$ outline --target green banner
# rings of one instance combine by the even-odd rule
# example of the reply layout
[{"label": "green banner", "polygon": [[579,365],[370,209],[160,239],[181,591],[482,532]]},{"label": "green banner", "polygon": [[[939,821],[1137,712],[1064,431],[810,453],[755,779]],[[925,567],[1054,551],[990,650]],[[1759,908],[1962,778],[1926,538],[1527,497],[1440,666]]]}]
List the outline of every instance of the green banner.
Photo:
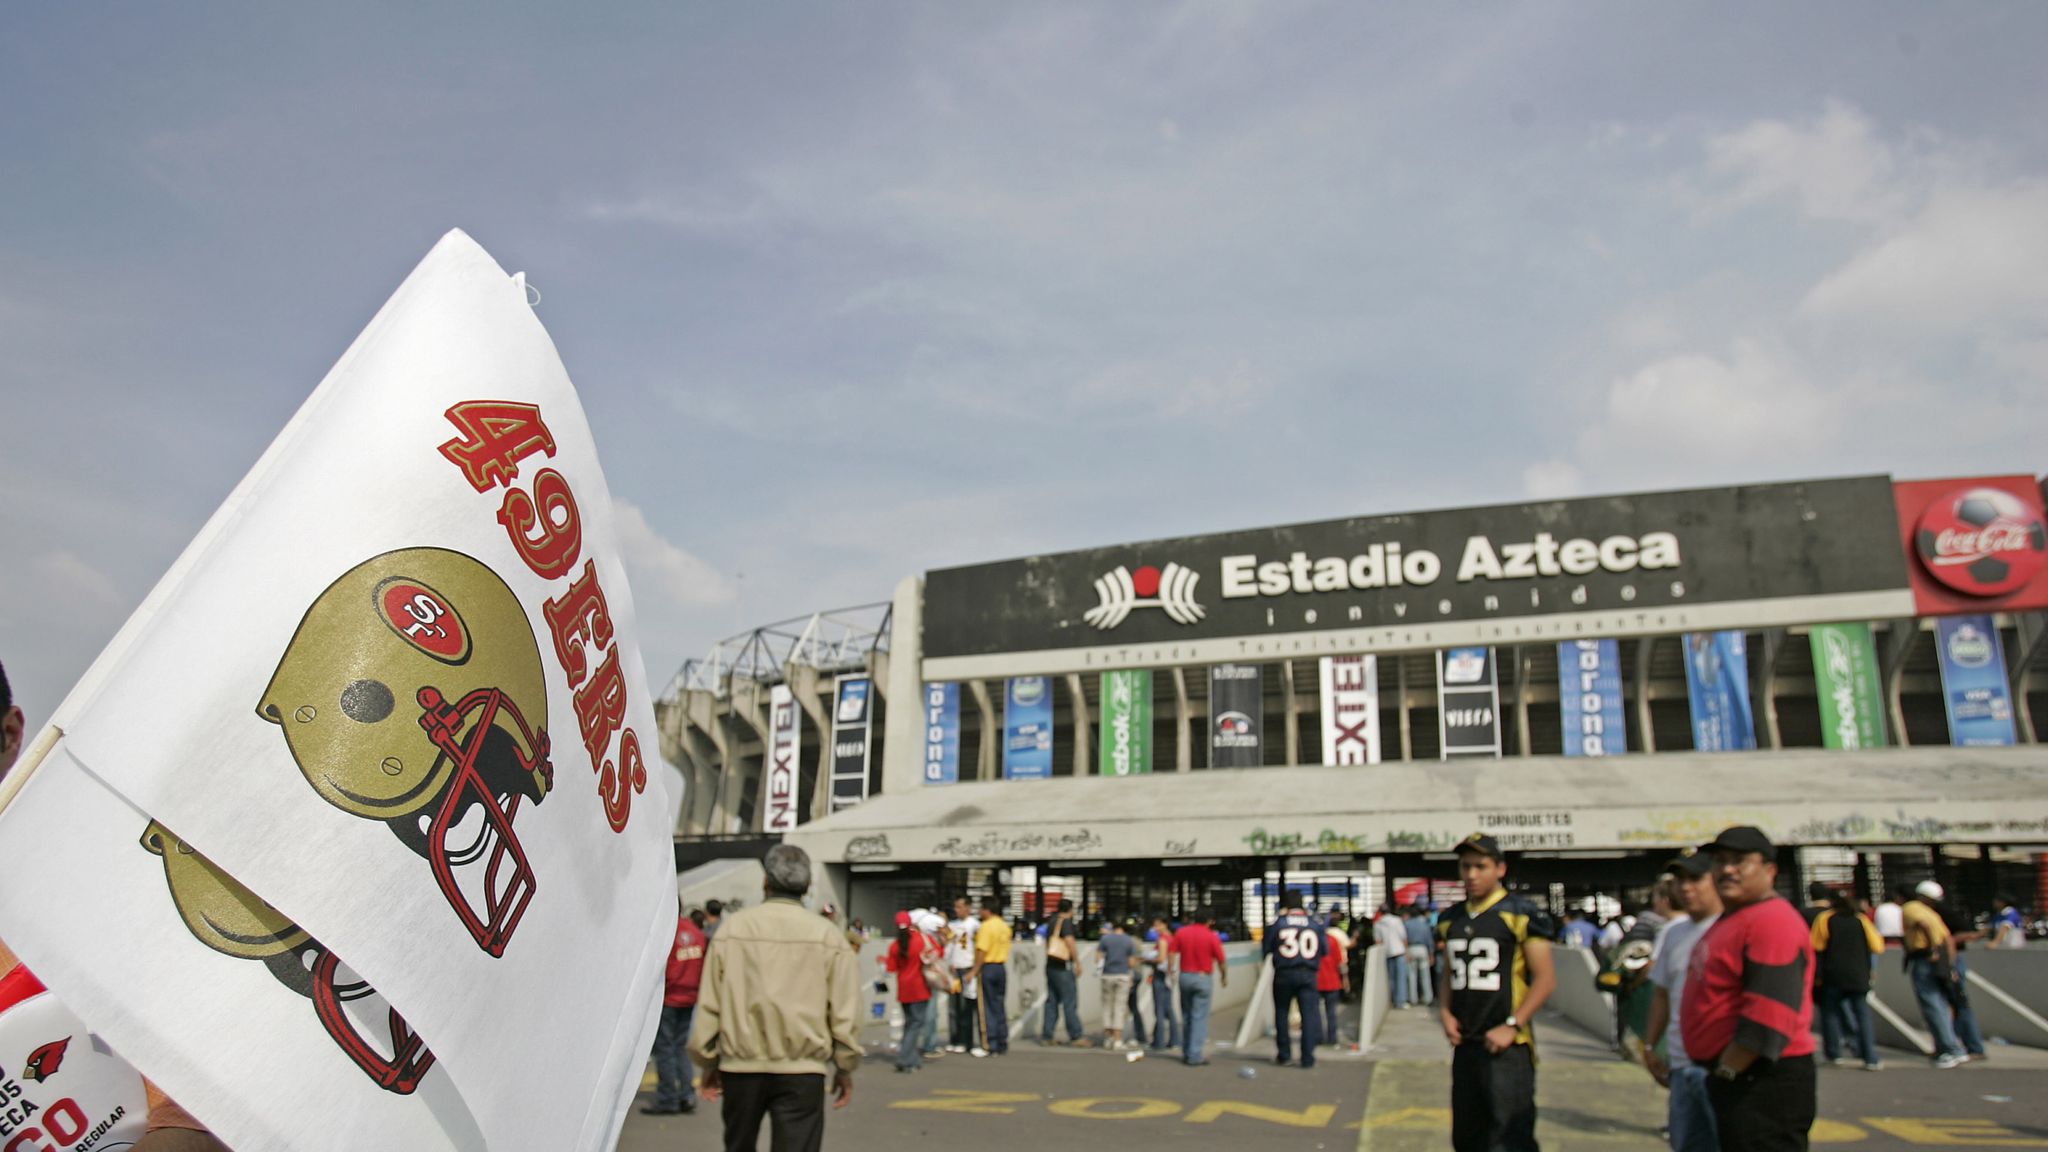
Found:
[{"label": "green banner", "polygon": [[1870,627],[1867,623],[1813,625],[1810,636],[1825,747],[1836,749],[1882,748],[1887,743],[1876,648]]},{"label": "green banner", "polygon": [[1099,774],[1106,776],[1124,776],[1150,773],[1152,761],[1152,674],[1150,670],[1105,671],[1100,677],[1100,741]]}]

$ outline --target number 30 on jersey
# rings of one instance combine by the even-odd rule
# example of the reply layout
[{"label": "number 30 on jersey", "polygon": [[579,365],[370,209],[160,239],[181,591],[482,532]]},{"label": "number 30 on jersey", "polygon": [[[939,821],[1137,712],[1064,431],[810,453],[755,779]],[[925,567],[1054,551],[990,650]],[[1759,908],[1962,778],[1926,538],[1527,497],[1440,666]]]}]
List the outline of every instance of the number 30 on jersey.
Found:
[{"label": "number 30 on jersey", "polygon": [[1276,954],[1282,958],[1292,958],[1315,959],[1318,954],[1320,936],[1312,929],[1303,929],[1292,927],[1282,927],[1278,933],[1279,941],[1276,947]]},{"label": "number 30 on jersey", "polygon": [[1451,971],[1451,986],[1453,991],[1497,991],[1500,987],[1500,949],[1498,941],[1489,937],[1476,937],[1471,939],[1453,938],[1445,942]]}]

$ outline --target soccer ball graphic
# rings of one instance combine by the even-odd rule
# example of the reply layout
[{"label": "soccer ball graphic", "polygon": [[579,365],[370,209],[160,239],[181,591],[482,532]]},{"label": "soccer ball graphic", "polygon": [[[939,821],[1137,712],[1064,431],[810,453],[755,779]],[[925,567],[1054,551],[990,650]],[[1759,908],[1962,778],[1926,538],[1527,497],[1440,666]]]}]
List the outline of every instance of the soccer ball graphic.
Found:
[{"label": "soccer ball graphic", "polygon": [[2038,512],[2009,491],[1990,488],[1973,488],[1952,499],[1937,500],[1923,515],[1915,534],[1916,552],[1931,574],[1955,590],[1976,596],[1997,596],[2017,589],[2032,579],[2048,559],[2048,530]]}]

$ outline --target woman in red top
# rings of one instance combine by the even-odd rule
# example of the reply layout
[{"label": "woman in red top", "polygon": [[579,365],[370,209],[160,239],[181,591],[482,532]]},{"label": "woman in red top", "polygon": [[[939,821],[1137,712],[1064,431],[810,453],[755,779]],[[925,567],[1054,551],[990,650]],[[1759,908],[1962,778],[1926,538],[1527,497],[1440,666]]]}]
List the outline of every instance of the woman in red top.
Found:
[{"label": "woman in red top", "polygon": [[933,950],[922,932],[915,928],[908,913],[898,913],[896,939],[884,955],[884,966],[897,977],[897,1000],[903,1007],[905,1020],[901,1040],[898,1045],[896,1068],[897,1072],[912,1072],[922,1065],[921,1041],[929,1017],[932,994],[924,973],[925,964]]},{"label": "woman in red top", "polygon": [[1348,937],[1333,925],[1325,929],[1328,946],[1321,959],[1316,986],[1324,1016],[1322,1033],[1327,1043],[1336,1044],[1342,1042],[1339,1027],[1342,995],[1349,991]]}]

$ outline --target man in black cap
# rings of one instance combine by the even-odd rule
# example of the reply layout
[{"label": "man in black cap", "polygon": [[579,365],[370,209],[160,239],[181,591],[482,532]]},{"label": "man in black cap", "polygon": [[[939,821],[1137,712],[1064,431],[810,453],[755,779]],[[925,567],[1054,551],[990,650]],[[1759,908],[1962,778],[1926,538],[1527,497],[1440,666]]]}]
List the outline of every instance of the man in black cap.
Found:
[{"label": "man in black cap", "polygon": [[1811,978],[1814,960],[1810,935],[1801,913],[1776,892],[1776,848],[1758,828],[1740,825],[1726,830],[1700,851],[1711,854],[1713,875],[1724,912],[1695,948],[1684,983],[1680,1014],[1687,1055],[1709,1071],[1708,1090],[1721,1148],[1756,1152],[1805,1151],[1816,1112],[1816,1078],[1813,1057]]},{"label": "man in black cap", "polygon": [[1690,961],[1700,939],[1714,925],[1722,910],[1711,867],[1711,857],[1690,847],[1665,867],[1665,873],[1679,882],[1682,912],[1663,929],[1656,942],[1651,971],[1652,999],[1645,1039],[1644,1063],[1655,1080],[1668,1088],[1667,1125],[1669,1143],[1674,1152],[1715,1152],[1719,1144],[1707,1087],[1708,1070],[1690,1061],[1684,1046],[1684,1024],[1679,1011]]},{"label": "man in black cap", "polygon": [[1452,1139],[1455,1152],[1537,1152],[1533,1018],[1556,988],[1549,941],[1554,932],[1549,914],[1531,901],[1506,893],[1503,883],[1508,865],[1495,837],[1475,832],[1458,845],[1457,856],[1468,899],[1444,913],[1436,929],[1444,956],[1439,1011],[1445,1035],[1455,1048],[1452,1069]]}]

